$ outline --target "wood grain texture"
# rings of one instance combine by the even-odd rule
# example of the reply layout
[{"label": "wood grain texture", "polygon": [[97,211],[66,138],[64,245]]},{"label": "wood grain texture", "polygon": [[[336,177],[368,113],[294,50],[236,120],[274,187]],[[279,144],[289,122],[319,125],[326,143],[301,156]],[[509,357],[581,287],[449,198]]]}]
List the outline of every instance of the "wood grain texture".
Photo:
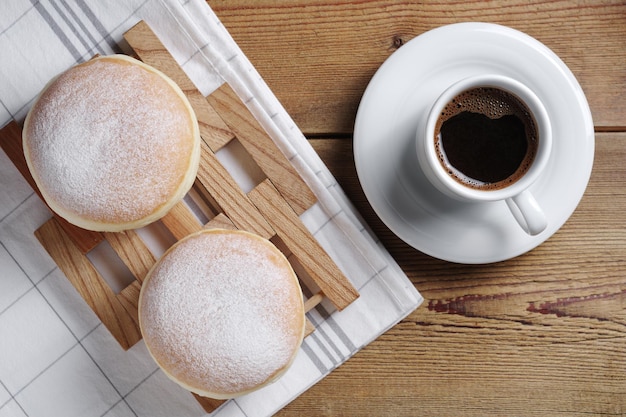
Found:
[{"label": "wood grain texture", "polygon": [[272,139],[255,118],[235,92],[227,83],[208,96],[207,100],[227,124],[243,146],[267,177],[273,180],[276,187],[284,198],[299,216],[316,202],[316,197],[289,161],[289,155],[285,156]]},{"label": "wood grain texture", "polygon": [[506,25],[527,33],[547,45],[568,65],[581,84],[587,96],[596,126],[604,128],[626,126],[626,64],[626,3],[622,1],[530,1],[522,0],[500,1],[406,1],[384,0],[359,1],[325,0],[312,1],[298,0],[207,0],[239,45],[299,126],[306,134],[348,133],[352,130],[359,101],[371,77],[386,58],[399,47],[421,33],[442,25],[466,21],[482,21]]},{"label": "wood grain texture", "polygon": [[595,165],[587,191],[572,217],[554,236],[533,251],[512,260],[490,265],[459,265],[433,259],[409,247],[392,234],[378,219],[364,197],[355,172],[350,141],[342,139],[310,140],[366,220],[425,298],[424,304],[408,317],[281,411],[277,416],[357,416],[370,415],[417,416],[610,416],[626,414],[626,245],[626,168],[626,133],[598,133]]},{"label": "wood grain texture", "polygon": [[201,161],[197,176],[197,180],[209,193],[213,197],[223,213],[234,223],[237,228],[249,231],[268,239],[274,235],[274,231],[258,211],[228,172],[213,153],[204,142],[202,144]]},{"label": "wood grain texture", "polygon": [[205,228],[210,229],[216,228],[220,229],[235,230],[237,229],[230,219],[223,214],[224,213],[219,213],[204,226]]},{"label": "wood grain texture", "polygon": [[358,292],[342,272],[307,229],[296,214],[269,180],[265,180],[247,194],[251,200],[270,224],[277,236],[297,259],[306,272],[319,287],[327,298],[334,304],[337,309],[342,310],[355,300],[359,296]]},{"label": "wood grain texture", "polygon": [[150,269],[156,263],[156,258],[134,230],[113,233],[109,232],[104,233],[105,238],[112,248],[128,268],[136,280],[141,283]]},{"label": "wood grain texture", "polygon": [[139,304],[139,299],[141,287],[141,284],[139,280],[135,280],[118,294],[117,295],[117,299],[124,309],[137,325],[139,322],[139,316],[138,312]]},{"label": "wood grain texture", "polygon": [[174,206],[161,220],[164,225],[172,234],[176,240],[179,240],[190,234],[198,231],[202,229],[202,226],[196,216],[191,211],[183,201],[181,201]]},{"label": "wood grain texture", "polygon": [[[128,303],[122,303],[100,274],[65,231],[56,219],[52,218],[42,225],[35,233],[36,237],[68,278],[81,296],[124,349],[128,349],[141,339],[139,327],[136,314],[130,313],[126,310]],[[127,302],[126,293],[123,297]]]}]

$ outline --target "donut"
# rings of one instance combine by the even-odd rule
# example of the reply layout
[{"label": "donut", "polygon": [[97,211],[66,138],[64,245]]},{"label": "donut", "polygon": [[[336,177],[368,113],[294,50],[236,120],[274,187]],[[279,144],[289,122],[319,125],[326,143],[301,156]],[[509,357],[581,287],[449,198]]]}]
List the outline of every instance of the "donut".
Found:
[{"label": "donut", "polygon": [[72,224],[89,230],[114,232],[142,227],[162,217],[189,191],[196,177],[200,156],[200,139],[198,123],[195,114],[182,90],[163,73],[133,58],[123,55],[110,55],[97,57],[68,69],[49,82],[40,94],[26,116],[22,136],[25,159],[37,187],[51,210]]},{"label": "donut", "polygon": [[170,248],[151,269],[142,283],[138,305],[138,316],[142,336],[149,353],[168,377],[184,388],[201,396],[217,399],[229,399],[254,391],[275,381],[290,367],[304,338],[305,320],[302,292],[295,273],[286,258],[270,241],[249,232],[218,229],[206,229],[185,237]]}]

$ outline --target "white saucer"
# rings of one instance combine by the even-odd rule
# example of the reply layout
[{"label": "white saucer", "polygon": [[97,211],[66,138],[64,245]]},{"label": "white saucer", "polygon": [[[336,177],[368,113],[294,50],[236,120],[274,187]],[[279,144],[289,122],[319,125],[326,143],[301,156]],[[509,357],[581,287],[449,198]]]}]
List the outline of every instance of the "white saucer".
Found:
[{"label": "white saucer", "polygon": [[[409,41],[387,59],[373,77],[364,94],[358,110],[354,131],[354,150],[357,172],[365,193],[374,210],[390,230],[414,248],[436,258],[459,263],[487,263],[505,260],[527,252],[542,243],[557,231],[575,210],[589,181],[594,157],[594,132],[590,109],[582,89],[569,69],[553,52],[536,40],[518,31],[498,25],[482,23],[461,23],[442,27],[425,33]],[[542,100],[550,115],[553,129],[553,148],[550,161],[543,175],[530,189],[545,212],[549,223],[545,231],[534,237],[527,235],[516,222],[504,202],[488,203],[461,203],[444,196],[429,183],[418,166],[415,148],[415,138],[418,117],[447,85],[466,76],[487,72],[507,75],[526,83]]]}]

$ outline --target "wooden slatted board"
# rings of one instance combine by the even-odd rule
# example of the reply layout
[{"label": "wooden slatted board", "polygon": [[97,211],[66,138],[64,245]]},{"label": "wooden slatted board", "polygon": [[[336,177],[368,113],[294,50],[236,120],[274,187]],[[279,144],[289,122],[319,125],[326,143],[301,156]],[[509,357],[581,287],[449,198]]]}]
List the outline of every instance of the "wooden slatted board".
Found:
[{"label": "wooden slatted board", "polygon": [[[339,311],[358,298],[358,293],[338,267],[301,222],[299,216],[316,202],[314,194],[230,86],[225,84],[207,98],[201,94],[145,22],[140,22],[125,34],[125,38],[139,59],[165,73],[179,85],[189,99],[198,119],[202,141],[200,166],[194,188],[207,202],[213,215],[209,222],[204,225],[184,202],[180,202],[160,221],[177,240],[204,228],[235,228],[252,232],[271,240],[281,249],[318,288],[305,304],[305,310],[310,311],[326,296]],[[143,278],[157,259],[136,231],[132,230],[116,233],[88,231],[77,227],[55,215],[36,231],[35,235],[79,293],[123,348],[128,349],[141,339],[137,310],[139,293]],[[244,192],[214,154],[233,140],[238,140],[266,177],[252,191]],[[134,281],[118,293],[113,290],[86,255],[105,240],[134,276]],[[21,127],[14,121],[0,131],[0,145],[33,189],[39,193],[27,167],[22,148]],[[224,402],[195,396],[207,412],[213,411]],[[307,336],[314,330],[313,325],[307,320]]]}]

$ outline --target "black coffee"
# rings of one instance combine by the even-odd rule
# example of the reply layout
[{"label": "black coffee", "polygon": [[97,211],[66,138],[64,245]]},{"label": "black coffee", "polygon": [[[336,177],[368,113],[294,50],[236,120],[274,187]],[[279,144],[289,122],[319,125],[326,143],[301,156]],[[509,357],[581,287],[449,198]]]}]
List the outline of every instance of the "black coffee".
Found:
[{"label": "black coffee", "polygon": [[471,188],[485,190],[494,190],[503,188],[513,183],[523,176],[530,166],[536,154],[538,145],[538,135],[535,121],[526,105],[513,95],[497,88],[479,87],[464,92],[455,97],[443,110],[435,128],[435,141],[438,154],[441,163],[455,180]]}]

